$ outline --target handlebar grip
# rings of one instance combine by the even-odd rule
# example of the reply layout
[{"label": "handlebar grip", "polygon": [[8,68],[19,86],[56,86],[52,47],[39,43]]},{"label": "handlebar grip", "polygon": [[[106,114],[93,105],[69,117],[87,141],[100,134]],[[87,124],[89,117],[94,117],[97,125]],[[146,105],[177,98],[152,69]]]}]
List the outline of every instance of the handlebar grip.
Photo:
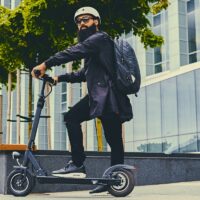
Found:
[{"label": "handlebar grip", "polygon": [[35,76],[38,78],[41,74],[40,70],[35,69],[34,72]]},{"label": "handlebar grip", "polygon": [[46,76],[45,79],[46,81],[53,85],[56,85],[56,83],[54,79],[52,77]]},{"label": "handlebar grip", "polygon": [[[44,74],[41,79],[45,81],[46,82],[48,82],[53,85],[57,85],[56,84],[55,80],[51,77],[50,77],[46,74]],[[35,69],[34,72],[35,75],[38,79],[41,74],[40,70]]]}]

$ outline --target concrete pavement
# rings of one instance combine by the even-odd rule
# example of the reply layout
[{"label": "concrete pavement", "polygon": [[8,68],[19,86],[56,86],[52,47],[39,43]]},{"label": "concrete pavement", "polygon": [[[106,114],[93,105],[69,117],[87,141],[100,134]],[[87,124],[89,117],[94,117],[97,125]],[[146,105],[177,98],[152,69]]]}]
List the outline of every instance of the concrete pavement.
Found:
[{"label": "concrete pavement", "polygon": [[[185,182],[166,184],[156,185],[140,186],[136,186],[134,190],[129,196],[122,198],[118,198],[116,199],[131,200],[185,200],[199,200],[200,198],[200,181],[195,181],[191,182]],[[91,195],[90,196],[89,191],[76,191],[72,192],[68,192],[46,193],[33,193],[25,197],[25,199],[30,200],[42,199],[45,200],[52,200],[59,199],[74,200],[87,199],[98,200],[105,199],[103,200],[110,199],[114,199],[116,198],[106,193],[96,194]],[[0,200],[12,200],[17,199],[16,197],[9,195],[0,195]],[[18,199],[23,199],[23,197],[19,197]]]}]

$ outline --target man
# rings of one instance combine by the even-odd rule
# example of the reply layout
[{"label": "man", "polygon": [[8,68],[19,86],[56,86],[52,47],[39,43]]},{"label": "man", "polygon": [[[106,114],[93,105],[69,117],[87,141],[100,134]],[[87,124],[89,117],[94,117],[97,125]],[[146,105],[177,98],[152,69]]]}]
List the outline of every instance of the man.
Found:
[{"label": "man", "polygon": [[[52,56],[43,63],[33,68],[32,75],[35,78],[34,69],[40,70],[42,77],[48,68],[75,60],[81,59],[85,58],[85,63],[84,68],[76,72],[68,73],[53,78],[57,82],[70,82],[72,83],[85,81],[87,82],[88,94],[75,105],[64,115],[64,119],[68,132],[71,148],[72,160],[67,163],[66,167],[52,172],[52,175],[68,177],[85,177],[86,175],[85,168],[83,164],[85,159],[81,127],[81,123],[95,118],[97,117],[101,119],[105,134],[106,139],[111,148],[111,165],[120,164],[124,164],[124,152],[122,138],[122,123],[131,119],[132,117],[132,110],[130,102],[127,96],[118,93],[113,84],[112,78],[108,74],[114,74],[114,52],[113,43],[107,34],[99,30],[101,19],[97,10],[91,7],[84,7],[77,10],[74,17],[75,22],[78,28],[78,37],[79,43],[63,51],[59,52]],[[99,186],[90,193],[94,193],[106,191],[106,186]]]}]

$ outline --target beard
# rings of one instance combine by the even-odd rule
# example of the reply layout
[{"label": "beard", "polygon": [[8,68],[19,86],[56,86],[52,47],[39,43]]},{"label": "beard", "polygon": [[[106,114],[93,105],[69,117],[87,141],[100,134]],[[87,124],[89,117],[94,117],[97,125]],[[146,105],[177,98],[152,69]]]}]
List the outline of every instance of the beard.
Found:
[{"label": "beard", "polygon": [[79,30],[78,33],[78,41],[81,42],[82,42],[92,35],[97,32],[96,28],[97,29],[95,24],[93,24],[93,25],[84,29]]}]

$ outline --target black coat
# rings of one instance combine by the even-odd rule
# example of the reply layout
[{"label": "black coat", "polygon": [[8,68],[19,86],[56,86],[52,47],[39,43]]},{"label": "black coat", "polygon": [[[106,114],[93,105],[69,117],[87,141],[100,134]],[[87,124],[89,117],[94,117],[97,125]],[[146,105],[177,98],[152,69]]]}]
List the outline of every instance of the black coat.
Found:
[{"label": "black coat", "polygon": [[104,33],[99,31],[94,34],[88,38],[84,41],[77,44],[63,51],[57,53],[44,62],[48,68],[54,66],[63,64],[68,62],[85,58],[85,66],[80,71],[65,74],[58,77],[58,81],[60,82],[64,81],[73,83],[78,82],[87,81],[87,85],[89,98],[90,102],[90,114],[91,118],[99,117],[103,114],[109,112],[114,112],[119,113],[122,122],[130,120],[133,116],[132,112],[132,108],[128,97],[119,93],[113,86],[111,79],[108,74],[106,70],[107,69],[114,73],[114,68],[113,64],[114,54],[113,56],[114,51],[113,44],[108,35]]}]

